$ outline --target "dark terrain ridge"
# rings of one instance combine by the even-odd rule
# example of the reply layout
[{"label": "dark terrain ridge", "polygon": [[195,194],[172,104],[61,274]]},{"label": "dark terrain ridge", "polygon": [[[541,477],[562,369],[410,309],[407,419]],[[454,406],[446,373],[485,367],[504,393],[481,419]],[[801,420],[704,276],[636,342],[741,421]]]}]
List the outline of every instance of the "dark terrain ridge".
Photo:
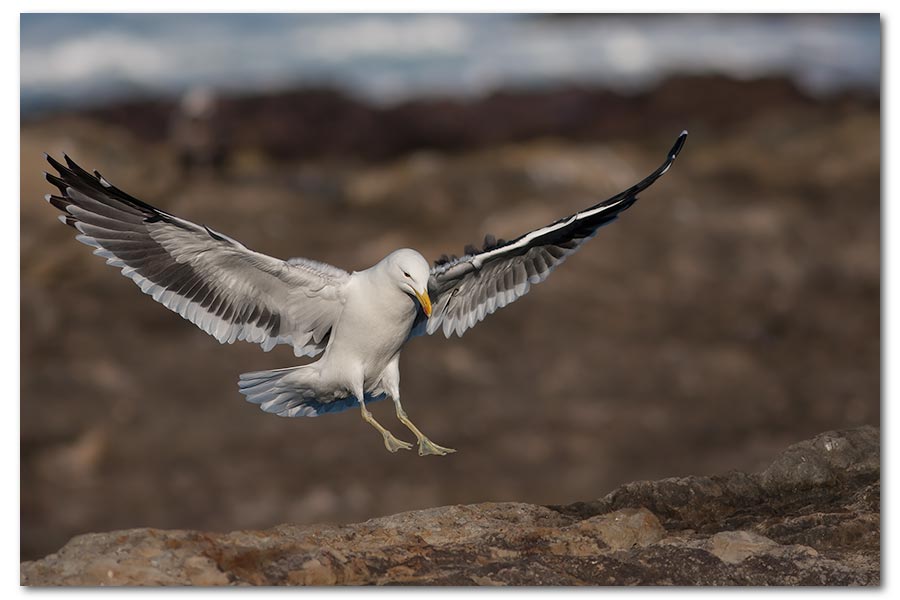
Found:
[{"label": "dark terrain ridge", "polygon": [[[625,93],[598,87],[572,85],[544,89],[510,88],[473,98],[426,97],[384,106],[370,104],[336,89],[324,87],[257,94],[220,94],[209,117],[220,141],[228,147],[254,148],[273,160],[355,158],[378,162],[422,151],[461,152],[552,136],[575,142],[629,140],[675,136],[681,129],[722,131],[740,127],[747,119],[776,107],[782,112],[817,112],[823,104],[845,111],[858,104],[870,109],[879,107],[878,97],[861,90],[846,90],[823,99],[807,94],[787,78],[774,76],[745,81],[718,75],[687,75],[670,77],[652,89]],[[178,99],[161,98],[118,102],[72,113],[128,132],[145,143],[168,142],[173,113],[178,111]]]},{"label": "dark terrain ridge", "polygon": [[137,529],[77,536],[59,551],[40,560],[21,563],[21,584],[30,586],[169,585],[368,585],[372,584],[485,585],[878,585],[880,581],[880,472],[879,429],[868,426],[848,430],[827,432],[789,447],[763,472],[675,478],[626,484],[599,500],[559,506],[501,503],[448,506],[404,513],[349,525],[280,526],[261,531],[239,531],[226,534],[179,530]]}]

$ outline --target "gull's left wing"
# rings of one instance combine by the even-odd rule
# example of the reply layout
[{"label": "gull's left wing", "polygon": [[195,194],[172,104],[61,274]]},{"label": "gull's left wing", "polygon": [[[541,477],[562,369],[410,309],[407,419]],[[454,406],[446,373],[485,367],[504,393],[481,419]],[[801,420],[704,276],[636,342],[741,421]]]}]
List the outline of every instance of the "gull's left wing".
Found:
[{"label": "gull's left wing", "polygon": [[483,250],[467,247],[464,257],[439,260],[432,269],[428,289],[433,306],[433,314],[428,320],[420,310],[410,336],[430,334],[442,329],[447,338],[455,333],[459,336],[489,315],[526,294],[532,285],[544,281],[550,272],[581,247],[583,243],[595,236],[599,228],[609,223],[636,201],[638,194],[649,187],[668,170],[681,150],[687,137],[687,131],[682,131],[662,165],[647,177],[630,188],[600,203],[508,242],[502,241],[497,242],[488,235]]}]

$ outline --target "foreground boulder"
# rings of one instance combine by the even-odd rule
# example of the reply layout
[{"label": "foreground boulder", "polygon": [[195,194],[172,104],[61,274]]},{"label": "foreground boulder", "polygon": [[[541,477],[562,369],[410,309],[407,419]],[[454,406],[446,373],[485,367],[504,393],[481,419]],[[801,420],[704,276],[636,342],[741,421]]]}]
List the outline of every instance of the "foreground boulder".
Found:
[{"label": "foreground boulder", "polygon": [[74,585],[354,585],[377,584],[487,585],[876,585],[880,582],[880,470],[879,429],[863,428],[825,433],[789,448],[762,473],[680,478],[627,484],[598,501],[548,507],[515,503],[492,503],[442,507],[399,514],[352,525],[280,526],[268,530],[219,533],[142,529],[77,536],[55,554],[21,565],[21,584],[35,586]]}]

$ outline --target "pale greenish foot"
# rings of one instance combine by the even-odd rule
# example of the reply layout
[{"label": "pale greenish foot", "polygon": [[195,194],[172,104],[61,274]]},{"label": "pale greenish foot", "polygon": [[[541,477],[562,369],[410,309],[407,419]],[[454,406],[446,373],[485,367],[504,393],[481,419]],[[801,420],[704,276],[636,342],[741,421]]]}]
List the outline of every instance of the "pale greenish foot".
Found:
[{"label": "pale greenish foot", "polygon": [[387,450],[393,453],[401,449],[411,450],[412,444],[398,439],[390,433],[388,432],[383,434],[384,444]]},{"label": "pale greenish foot", "polygon": [[418,453],[420,456],[433,455],[437,455],[442,456],[451,453],[455,453],[457,450],[450,448],[441,446],[434,443],[427,438],[423,437],[419,441]]}]

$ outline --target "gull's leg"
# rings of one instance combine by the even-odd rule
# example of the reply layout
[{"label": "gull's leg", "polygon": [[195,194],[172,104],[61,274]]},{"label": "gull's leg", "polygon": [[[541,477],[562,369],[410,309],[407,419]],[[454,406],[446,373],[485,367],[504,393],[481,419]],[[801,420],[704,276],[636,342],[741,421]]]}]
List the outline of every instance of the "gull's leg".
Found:
[{"label": "gull's leg", "polygon": [[451,448],[441,446],[434,443],[423,434],[409,419],[400,403],[399,395],[392,396],[395,405],[397,417],[416,437],[418,441],[418,452],[420,456],[431,455],[444,455],[456,452],[456,450]]},{"label": "gull's leg", "polygon": [[398,439],[376,421],[369,410],[365,407],[364,393],[360,392],[355,394],[358,399],[361,409],[362,418],[368,423],[378,430],[382,435],[386,449],[391,452],[396,452],[401,449],[412,449],[412,444]]},{"label": "gull's leg", "polygon": [[445,447],[435,444],[422,433],[409,419],[400,402],[399,383],[399,361],[397,357],[390,363],[382,377],[382,383],[394,403],[398,419],[415,435],[418,441],[418,452],[420,456],[431,455],[443,455],[456,452],[455,449]]}]

